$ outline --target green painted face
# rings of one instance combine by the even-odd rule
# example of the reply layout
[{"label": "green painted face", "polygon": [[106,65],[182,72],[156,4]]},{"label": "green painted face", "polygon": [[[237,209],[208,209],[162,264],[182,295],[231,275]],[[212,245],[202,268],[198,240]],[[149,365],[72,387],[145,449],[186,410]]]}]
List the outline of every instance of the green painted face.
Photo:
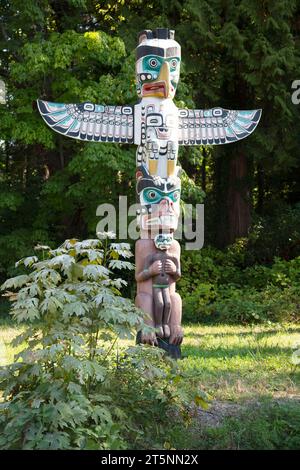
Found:
[{"label": "green painted face", "polygon": [[168,192],[164,192],[158,189],[154,188],[146,188],[142,191],[141,196],[141,203],[144,204],[159,204],[163,199],[168,198],[174,203],[178,202],[178,201],[180,197],[180,189],[178,189]]},{"label": "green painted face", "polygon": [[144,73],[150,73],[159,75],[160,69],[164,62],[168,62],[169,63],[170,73],[174,74],[178,71],[179,73],[180,63],[180,59],[179,57],[175,57],[165,58],[155,55],[144,56],[142,63],[142,68]]}]

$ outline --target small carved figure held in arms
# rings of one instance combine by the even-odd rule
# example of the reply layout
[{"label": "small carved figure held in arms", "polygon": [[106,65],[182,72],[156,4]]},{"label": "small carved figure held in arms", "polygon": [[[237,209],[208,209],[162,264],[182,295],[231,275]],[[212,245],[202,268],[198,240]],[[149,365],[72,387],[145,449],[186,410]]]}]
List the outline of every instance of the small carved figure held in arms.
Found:
[{"label": "small carved figure held in arms", "polygon": [[[143,257],[143,261],[137,271],[138,291],[136,304],[150,314],[152,319],[151,324],[155,327],[157,337],[164,338],[170,338],[170,342],[174,344],[179,344],[182,340],[182,330],[180,326],[181,318],[181,301],[180,297],[175,291],[176,282],[180,277],[180,255],[178,242],[174,240],[171,233],[157,235],[153,241],[140,240],[140,243],[147,244],[152,242],[153,249],[147,246],[148,254]],[[155,338],[145,338],[145,342],[156,343]],[[142,253],[146,247],[145,245],[141,251],[140,261],[142,261]]]}]

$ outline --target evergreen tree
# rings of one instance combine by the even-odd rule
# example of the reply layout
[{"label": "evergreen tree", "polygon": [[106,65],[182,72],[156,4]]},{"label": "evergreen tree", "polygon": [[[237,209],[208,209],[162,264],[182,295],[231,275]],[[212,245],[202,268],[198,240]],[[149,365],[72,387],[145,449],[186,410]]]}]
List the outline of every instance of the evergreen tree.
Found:
[{"label": "evergreen tree", "polygon": [[133,147],[79,142],[63,138],[46,127],[36,109],[36,98],[66,102],[81,102],[86,100],[106,104],[130,104],[136,102],[134,78],[134,52],[138,30],[162,26],[173,28],[182,47],[182,76],[176,97],[177,105],[198,108],[217,106],[241,109],[263,108],[262,119],[254,134],[244,141],[228,146],[181,149],[180,161],[189,176],[206,191],[206,241],[224,245],[232,242],[238,237],[247,235],[253,219],[275,210],[282,201],[294,205],[300,200],[297,179],[300,175],[299,152],[299,107],[291,102],[291,84],[299,75],[300,0],[270,0],[264,3],[253,0],[188,0],[184,2],[162,0],[138,1],[50,0],[3,0],[0,6],[0,79],[5,81],[7,92],[7,103],[0,105],[0,276],[4,277],[16,258],[27,255],[35,242],[57,243],[70,236],[85,237],[94,234],[96,223],[96,207],[103,202],[117,203],[119,194],[129,195],[129,202],[134,202],[134,178],[135,156]]},{"label": "evergreen tree", "polygon": [[300,169],[298,157],[299,131],[299,108],[291,102],[291,84],[299,75],[299,55],[300,1],[272,0],[263,3],[252,0],[188,0],[184,2],[159,0],[142,4],[136,1],[127,2],[122,8],[122,2],[116,2],[115,17],[111,21],[122,36],[126,34],[132,44],[134,35],[127,32],[135,28],[152,28],[162,24],[175,29],[177,40],[181,43],[184,66],[184,81],[190,92],[194,107],[205,108],[216,106],[233,109],[244,109],[263,108],[262,119],[257,129],[248,139],[229,146],[222,146],[204,151],[183,150],[181,161],[189,174],[205,184],[205,179],[209,178],[208,187],[207,208],[214,208],[214,218],[209,211],[206,222],[207,237],[212,242],[211,232],[215,232],[215,241],[220,245],[231,243],[238,237],[247,236],[255,210],[261,213],[271,206],[275,208],[280,200],[299,202],[299,193],[295,194]]},{"label": "evergreen tree", "polygon": [[4,142],[1,147],[0,164],[1,172],[0,219],[1,223],[0,244],[1,271],[5,271],[16,257],[27,253],[33,243],[60,240],[70,235],[94,234],[96,225],[96,207],[103,202],[117,202],[119,194],[131,194],[135,162],[134,149],[127,146],[103,145],[73,141],[57,135],[45,126],[36,108],[36,99],[41,98],[61,102],[80,102],[90,100],[97,103],[129,104],[135,97],[134,72],[134,57],[127,54],[123,41],[115,35],[93,30],[88,13],[89,2],[70,0],[62,2],[29,0],[24,6],[19,0],[1,3],[2,30],[0,58],[1,62],[1,76],[7,87],[7,104],[0,107],[0,135]]}]

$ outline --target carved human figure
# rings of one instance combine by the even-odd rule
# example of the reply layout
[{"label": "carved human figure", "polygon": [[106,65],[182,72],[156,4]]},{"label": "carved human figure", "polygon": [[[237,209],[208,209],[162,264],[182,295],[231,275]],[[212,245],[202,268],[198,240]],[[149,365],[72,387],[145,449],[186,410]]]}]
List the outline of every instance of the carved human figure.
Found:
[{"label": "carved human figure", "polygon": [[160,234],[155,237],[154,242],[158,251],[149,255],[146,259],[144,270],[145,275],[151,276],[149,269],[152,265],[154,275],[152,276],[153,298],[154,303],[153,310],[156,330],[158,336],[162,338],[164,337],[169,338],[170,334],[170,328],[169,328],[171,309],[171,302],[169,284],[172,277],[175,282],[180,278],[179,258],[171,254],[169,250],[173,240],[172,235]]},{"label": "carved human figure", "polygon": [[158,234],[154,240],[147,238],[140,239],[136,244],[136,274],[137,288],[136,305],[144,310],[148,315],[147,324],[156,328],[156,333],[142,334],[141,342],[156,345],[157,345],[157,340],[156,336],[168,339],[169,344],[180,345],[183,337],[183,331],[181,327],[182,306],[180,297],[176,290],[176,282],[180,277],[180,246],[178,242],[174,240],[172,234]]}]

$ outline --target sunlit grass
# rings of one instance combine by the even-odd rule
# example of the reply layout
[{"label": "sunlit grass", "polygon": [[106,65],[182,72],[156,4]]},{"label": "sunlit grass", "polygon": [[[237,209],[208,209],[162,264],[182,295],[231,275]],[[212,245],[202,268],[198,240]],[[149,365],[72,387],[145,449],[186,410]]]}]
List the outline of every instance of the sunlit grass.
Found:
[{"label": "sunlit grass", "polygon": [[[289,396],[300,396],[300,370],[291,363],[290,358],[294,347],[300,343],[300,325],[289,324],[277,325],[244,326],[220,325],[215,326],[189,325],[185,326],[185,336],[182,348],[183,358],[180,362],[180,366],[183,370],[196,372],[199,382],[199,388],[207,392],[213,399],[239,401],[266,396],[272,397]],[[11,340],[24,329],[10,322],[3,322],[0,326],[0,365],[4,365],[12,362],[15,354],[19,352],[24,345],[17,348],[12,347]],[[119,347],[130,345],[134,343],[129,341],[119,340]]]},{"label": "sunlit grass", "polygon": [[9,322],[5,322],[0,324],[0,366],[3,366],[13,362],[14,360],[14,355],[16,354],[24,348],[25,344],[21,345],[17,347],[12,347],[11,343],[13,339],[23,331],[24,331],[24,327],[16,326]]},{"label": "sunlit grass", "polygon": [[241,326],[229,326],[225,325],[213,326],[190,325],[185,327],[185,338],[182,350],[183,354],[182,367],[186,370],[192,370],[198,373],[200,386],[216,399],[240,401],[254,397],[271,396],[275,397],[300,395],[300,371],[290,361],[293,348],[300,343],[300,325],[286,324],[285,325]]}]

